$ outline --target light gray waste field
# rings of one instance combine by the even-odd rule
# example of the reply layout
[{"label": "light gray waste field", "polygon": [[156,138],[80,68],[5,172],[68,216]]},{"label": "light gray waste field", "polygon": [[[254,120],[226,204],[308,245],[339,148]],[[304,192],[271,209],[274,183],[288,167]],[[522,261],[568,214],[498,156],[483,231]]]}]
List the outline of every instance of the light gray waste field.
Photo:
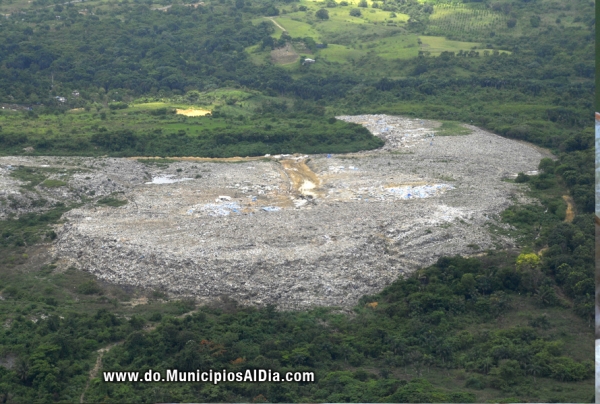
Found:
[{"label": "light gray waste field", "polygon": [[[53,253],[62,267],[75,266],[109,282],[165,291],[173,296],[192,296],[204,302],[225,294],[247,305],[275,304],[281,309],[298,309],[322,305],[352,307],[362,295],[377,292],[403,274],[433,263],[442,255],[473,254],[482,249],[513,246],[515,241],[494,233],[493,227],[500,226],[499,213],[516,201],[524,201],[521,185],[505,181],[520,172],[535,171],[543,153],[532,146],[509,140],[468,125],[471,135],[430,137],[439,123],[398,117],[368,115],[337,118],[359,123],[387,141],[381,150],[342,155],[283,156],[217,161],[190,159],[163,165],[146,164],[134,159],[100,158],[0,157],[0,216],[45,209],[34,200],[44,198],[48,203],[78,201],[84,195],[95,200],[108,195],[129,201],[121,207],[101,206],[92,201],[65,214],[66,224],[57,226]],[[17,166],[48,166],[52,178],[63,180],[69,185],[55,188],[38,187],[28,192],[10,174]]]}]

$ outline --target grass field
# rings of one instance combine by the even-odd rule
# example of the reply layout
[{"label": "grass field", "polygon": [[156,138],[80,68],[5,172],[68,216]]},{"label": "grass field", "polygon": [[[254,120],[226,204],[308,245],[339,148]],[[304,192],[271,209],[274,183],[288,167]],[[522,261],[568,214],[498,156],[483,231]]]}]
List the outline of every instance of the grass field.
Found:
[{"label": "grass field", "polygon": [[434,6],[434,12],[430,18],[430,23],[427,30],[432,33],[438,33],[442,35],[462,34],[465,33],[488,34],[493,31],[507,30],[507,16],[499,12],[495,12],[488,9],[480,9],[470,8],[463,4],[457,3],[442,3]]},{"label": "grass field", "polygon": [[[313,15],[317,10],[323,7],[322,3],[309,0],[302,0],[299,4],[307,7],[306,11],[287,11],[283,15],[252,20],[256,23],[267,21],[273,22],[274,29],[273,38],[279,38],[283,32],[282,28],[293,38],[311,37],[318,43],[327,43],[328,47],[317,51],[312,57],[336,64],[351,64],[362,58],[375,56],[387,60],[416,58],[421,51],[430,56],[439,56],[443,51],[453,52],[477,50],[482,54],[486,50],[491,53],[493,49],[487,49],[479,42],[451,40],[441,35],[420,35],[408,34],[402,27],[409,20],[409,15],[397,13],[392,19],[390,12],[371,8],[361,8],[362,15],[358,17],[349,16],[350,9],[357,8],[356,4],[328,8],[329,20],[319,20]],[[498,13],[487,10],[472,9],[462,5],[440,2],[435,8],[426,32],[450,34],[469,25],[473,34],[497,25],[506,28],[505,18]],[[257,45],[246,49],[254,64],[261,65],[271,62],[272,58],[268,50],[261,51]],[[289,63],[282,66],[293,72],[299,69],[298,63]],[[299,55],[308,55],[308,52],[298,51]],[[322,71],[321,67],[315,67],[311,69]]]},{"label": "grass field", "polygon": [[[429,56],[439,56],[443,51],[451,52],[468,51],[475,50],[481,54],[486,51],[491,52],[495,50],[483,48],[481,43],[460,41],[449,40],[444,37],[438,36],[420,36],[419,39],[421,42],[419,50],[429,52]],[[501,50],[500,53],[512,53],[510,52]]]},{"label": "grass field", "polygon": [[[295,38],[304,37],[312,37],[316,42],[320,42],[320,33],[314,28],[309,24],[303,21],[299,21],[294,17],[283,16],[285,17],[277,17],[272,19],[285,28],[289,35]],[[277,38],[280,36],[281,32],[276,25],[276,33],[274,34]]]},{"label": "grass field", "polygon": [[256,65],[263,65],[269,62],[270,56],[270,50],[261,50],[260,45],[256,45],[248,47],[244,50],[249,56],[252,63]]},{"label": "grass field", "polygon": [[457,122],[449,121],[443,121],[442,124],[434,133],[438,136],[454,136],[467,135],[471,133],[472,131],[461,124]]},{"label": "grass field", "polygon": [[318,54],[327,60],[332,62],[343,63],[347,63],[351,59],[357,59],[363,56],[363,52],[342,45],[330,44],[327,49],[322,49]]},{"label": "grass field", "polygon": [[[222,112],[230,116],[251,116],[264,101],[272,98],[254,92],[223,88],[218,90],[206,92],[191,91],[182,96],[174,97],[170,99],[159,99],[148,97],[137,99],[129,103],[126,109],[111,110],[100,104],[86,110],[82,109],[74,109],[65,114],[53,115],[55,114],[42,115],[34,119],[23,120],[22,112],[8,112],[0,113],[0,125],[4,133],[22,133],[32,138],[41,137],[56,139],[68,136],[74,144],[79,139],[86,139],[93,133],[104,130],[111,131],[127,130],[151,132],[176,133],[181,130],[191,133],[198,133],[204,129],[212,129],[227,126],[226,120],[219,118],[212,118],[208,116],[190,117],[175,114],[174,109],[205,109]],[[50,187],[59,185],[49,183]]]}]

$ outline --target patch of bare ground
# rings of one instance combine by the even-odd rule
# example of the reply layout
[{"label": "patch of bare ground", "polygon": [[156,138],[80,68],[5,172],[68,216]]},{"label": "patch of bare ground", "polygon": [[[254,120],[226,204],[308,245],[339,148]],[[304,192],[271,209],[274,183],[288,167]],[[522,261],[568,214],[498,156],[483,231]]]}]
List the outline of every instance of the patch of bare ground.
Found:
[{"label": "patch of bare ground", "polygon": [[567,206],[566,214],[565,217],[564,221],[568,223],[572,222],[575,216],[575,207],[573,199],[570,195],[563,195],[562,197],[565,202],[566,202]]},{"label": "patch of bare ground", "polygon": [[274,64],[290,64],[295,62],[299,60],[299,55],[290,43],[286,43],[286,45],[280,48],[275,49],[271,51],[271,58]]}]

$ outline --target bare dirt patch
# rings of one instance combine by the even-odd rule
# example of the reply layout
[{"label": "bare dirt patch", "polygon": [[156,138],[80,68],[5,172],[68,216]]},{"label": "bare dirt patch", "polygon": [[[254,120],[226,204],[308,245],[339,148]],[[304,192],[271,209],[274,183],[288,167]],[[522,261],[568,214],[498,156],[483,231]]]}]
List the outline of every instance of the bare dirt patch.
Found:
[{"label": "bare dirt patch", "polygon": [[176,109],[176,114],[191,117],[203,116],[210,115],[211,111],[210,110],[200,109]]},{"label": "bare dirt patch", "polygon": [[295,62],[299,60],[299,56],[295,49],[291,45],[289,42],[284,47],[278,48],[271,51],[271,58],[274,64],[290,64]]},{"label": "bare dirt patch", "polygon": [[281,163],[290,181],[292,187],[299,195],[314,198],[321,196],[322,192],[317,189],[321,186],[321,181],[317,176],[306,164],[304,158],[299,158],[282,160]]},{"label": "bare dirt patch", "polygon": [[571,196],[567,195],[563,195],[562,197],[565,202],[566,202],[567,206],[567,208],[564,222],[571,223],[575,217],[574,202]]}]

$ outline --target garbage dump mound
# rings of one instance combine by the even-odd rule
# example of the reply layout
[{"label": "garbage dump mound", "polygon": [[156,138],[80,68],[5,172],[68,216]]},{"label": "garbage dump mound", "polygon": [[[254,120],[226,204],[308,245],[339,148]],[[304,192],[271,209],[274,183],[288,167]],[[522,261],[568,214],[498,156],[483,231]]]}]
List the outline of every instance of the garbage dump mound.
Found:
[{"label": "garbage dump mound", "polygon": [[[66,223],[58,227],[53,253],[63,268],[72,265],[95,274],[98,278],[115,283],[165,291],[174,296],[193,297],[205,302],[224,294],[248,305],[276,304],[281,309],[299,309],[321,305],[351,307],[361,296],[379,291],[400,276],[436,261],[440,256],[476,253],[482,249],[514,246],[514,241],[498,233],[498,214],[516,200],[524,200],[519,184],[503,180],[516,173],[535,170],[542,156],[536,148],[495,135],[472,126],[470,135],[434,137],[437,122],[380,115],[364,115],[338,118],[363,124],[387,143],[379,150],[341,155],[273,156],[268,159],[241,159],[229,160],[187,159],[163,166],[143,163],[134,159],[0,157],[0,182],[22,198],[28,197],[6,167],[10,164],[36,166],[72,163],[87,170],[62,179],[69,184],[65,189],[37,189],[46,200],[68,200],[96,189],[94,197],[113,194],[130,202],[117,208],[89,203],[65,214]],[[170,180],[152,184],[153,178]],[[1,209],[10,209],[9,204],[1,204]]]}]

